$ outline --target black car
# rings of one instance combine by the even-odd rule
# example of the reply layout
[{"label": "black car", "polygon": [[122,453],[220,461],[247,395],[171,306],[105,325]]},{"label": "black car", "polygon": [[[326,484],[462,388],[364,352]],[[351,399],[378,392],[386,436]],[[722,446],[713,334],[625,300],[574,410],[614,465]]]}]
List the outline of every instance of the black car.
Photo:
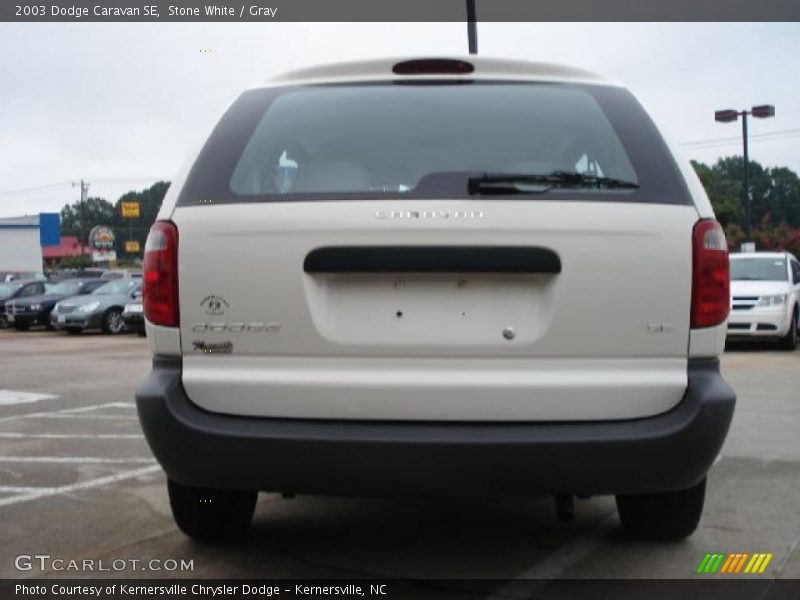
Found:
[{"label": "black car", "polygon": [[23,331],[38,325],[50,327],[50,314],[56,303],[64,298],[87,294],[109,282],[98,278],[90,279],[72,279],[53,284],[47,284],[44,294],[10,300],[5,303],[5,314],[7,322],[18,330]]},{"label": "black car", "polygon": [[131,331],[135,331],[139,336],[145,336],[145,327],[141,292],[139,291],[130,302],[126,304],[122,313],[122,318],[127,329]]},{"label": "black car", "polygon": [[15,280],[7,283],[0,283],[0,327],[7,327],[5,312],[5,303],[10,300],[19,299],[45,294],[45,282],[40,280]]}]

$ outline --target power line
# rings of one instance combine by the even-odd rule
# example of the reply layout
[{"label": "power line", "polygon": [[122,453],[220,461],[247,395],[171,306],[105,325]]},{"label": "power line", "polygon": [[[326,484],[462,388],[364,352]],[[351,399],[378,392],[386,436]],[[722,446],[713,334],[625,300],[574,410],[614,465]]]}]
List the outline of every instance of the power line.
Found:
[{"label": "power line", "polygon": [[170,178],[164,177],[140,177],[138,178],[119,179],[99,178],[94,178],[93,181],[97,183],[129,183],[145,181],[166,181]]},{"label": "power line", "polygon": [[51,188],[65,186],[72,186],[72,180],[55,183],[36,186],[26,188],[22,188],[0,192],[0,196],[10,195]]},{"label": "power line", "polygon": [[[793,129],[781,130],[750,135],[748,139],[755,140],[787,139],[800,136],[800,127]],[[689,146],[704,145],[721,145],[730,142],[741,143],[741,136],[716,138],[686,142],[679,144],[685,147]]]},{"label": "power line", "polygon": [[[73,180],[54,183],[4,191],[0,192],[0,196],[12,195],[65,186],[72,186]],[[160,177],[141,177],[137,178],[118,179],[102,178],[93,178],[93,183],[110,184],[131,183],[145,181],[166,181],[170,178]]]}]

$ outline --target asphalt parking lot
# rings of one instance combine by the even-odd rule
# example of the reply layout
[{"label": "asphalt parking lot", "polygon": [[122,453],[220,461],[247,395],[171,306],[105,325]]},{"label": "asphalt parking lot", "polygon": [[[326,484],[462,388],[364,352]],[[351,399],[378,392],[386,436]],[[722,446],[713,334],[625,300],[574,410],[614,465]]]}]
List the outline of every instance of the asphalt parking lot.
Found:
[{"label": "asphalt parking lot", "polygon": [[[263,577],[292,578],[367,577],[507,579],[566,578],[690,578],[707,552],[768,552],[774,555],[764,577],[800,578],[800,434],[800,350],[788,353],[757,345],[730,349],[723,357],[723,372],[738,394],[737,410],[727,443],[711,472],[705,513],[699,529],[690,539],[679,543],[646,543],[622,536],[611,497],[577,500],[575,521],[558,523],[551,498],[481,502],[367,500],[261,495],[250,535],[241,542],[208,547],[189,540],[176,530],[169,512],[164,477],[142,437],[133,402],[133,391],[150,366],[146,341],[133,335],[107,336],[0,330],[0,520],[2,527],[0,578],[90,576],[94,573],[42,570],[35,564],[25,572],[14,567],[19,554],[46,554],[61,559],[129,560],[127,567],[93,575],[107,577]],[[143,570],[141,563],[152,559],[192,561],[193,570]]]}]

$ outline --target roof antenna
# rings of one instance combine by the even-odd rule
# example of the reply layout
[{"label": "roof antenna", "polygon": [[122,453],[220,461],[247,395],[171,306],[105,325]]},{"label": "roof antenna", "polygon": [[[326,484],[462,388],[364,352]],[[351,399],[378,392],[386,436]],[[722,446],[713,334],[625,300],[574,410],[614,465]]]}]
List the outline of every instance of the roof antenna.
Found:
[{"label": "roof antenna", "polygon": [[478,51],[477,42],[477,28],[476,19],[475,0],[467,0],[468,39],[469,53],[477,55]]}]

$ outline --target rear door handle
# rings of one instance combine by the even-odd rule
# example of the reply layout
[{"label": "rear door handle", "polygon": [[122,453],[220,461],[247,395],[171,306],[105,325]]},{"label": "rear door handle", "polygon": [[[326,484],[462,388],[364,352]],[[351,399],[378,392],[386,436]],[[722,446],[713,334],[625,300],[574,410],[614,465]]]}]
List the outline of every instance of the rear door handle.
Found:
[{"label": "rear door handle", "polygon": [[505,273],[530,274],[557,274],[561,272],[561,262],[558,254],[548,248],[528,246],[337,246],[317,248],[307,255],[304,262],[304,272],[311,273]]}]

